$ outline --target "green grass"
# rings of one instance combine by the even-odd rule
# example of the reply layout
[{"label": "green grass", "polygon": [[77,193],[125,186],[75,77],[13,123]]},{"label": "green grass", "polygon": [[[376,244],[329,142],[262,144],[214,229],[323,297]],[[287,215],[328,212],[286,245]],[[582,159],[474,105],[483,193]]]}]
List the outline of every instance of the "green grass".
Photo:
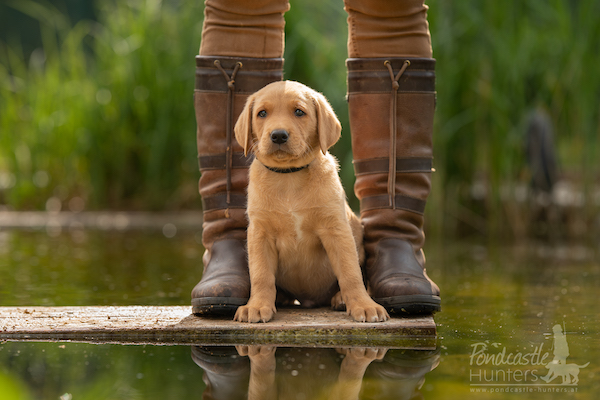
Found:
[{"label": "green grass", "polygon": [[149,209],[176,208],[183,204],[197,200],[196,185],[195,125],[192,101],[194,65],[201,31],[202,9],[195,1],[185,0],[177,4],[139,1],[121,2],[99,2],[99,22],[82,21],[72,26],[51,6],[23,0],[11,3],[24,12],[39,19],[44,39],[43,49],[34,52],[26,64],[17,44],[1,46],[0,55],[0,127],[1,131],[0,170],[5,189],[0,200],[16,209],[43,208],[47,199],[53,196],[65,202],[76,196],[84,199],[89,208],[144,208]]},{"label": "green grass", "polygon": [[[199,208],[193,103],[194,56],[199,46],[202,20],[202,2],[187,0],[97,2],[99,20],[72,22],[46,2],[13,0],[9,4],[40,21],[44,46],[30,55],[23,54],[19,40],[0,44],[0,203],[14,209],[43,209],[50,197],[61,200],[65,209],[72,198],[83,198],[86,209],[158,209]],[[429,0],[429,18],[437,67],[438,103],[434,136],[436,173],[428,213],[435,229],[445,229],[446,212],[465,207],[486,229],[501,230],[507,219],[499,188],[529,181],[524,154],[525,126],[528,114],[538,106],[548,111],[554,124],[561,171],[576,177],[582,189],[589,191],[598,174],[600,123],[600,23],[600,3],[595,0],[543,0],[490,2]],[[354,206],[349,125],[345,100],[346,17],[341,3],[294,0],[286,17],[286,78],[301,81],[326,94],[344,125],[341,141],[333,148],[342,166],[341,176]],[[475,180],[485,183],[485,204],[473,206],[468,192]]]}]

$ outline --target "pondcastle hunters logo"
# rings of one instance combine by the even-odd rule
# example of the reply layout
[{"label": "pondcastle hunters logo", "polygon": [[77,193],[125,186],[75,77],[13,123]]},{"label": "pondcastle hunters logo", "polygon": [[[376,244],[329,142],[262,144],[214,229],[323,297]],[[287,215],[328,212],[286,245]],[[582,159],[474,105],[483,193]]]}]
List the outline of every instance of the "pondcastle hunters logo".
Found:
[{"label": "pondcastle hunters logo", "polygon": [[510,351],[500,343],[480,342],[471,345],[470,366],[469,375],[471,392],[501,392],[520,393],[543,392],[577,392],[580,370],[588,366],[589,362],[582,365],[567,362],[567,359],[570,355],[566,334],[562,326],[557,324],[553,328],[553,336],[552,345],[542,343],[533,346],[527,350],[518,350]]}]

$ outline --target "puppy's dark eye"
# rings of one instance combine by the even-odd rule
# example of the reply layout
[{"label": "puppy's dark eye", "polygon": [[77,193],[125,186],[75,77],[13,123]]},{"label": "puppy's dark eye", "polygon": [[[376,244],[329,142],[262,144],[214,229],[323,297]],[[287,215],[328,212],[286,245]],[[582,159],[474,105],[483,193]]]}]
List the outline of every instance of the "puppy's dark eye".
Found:
[{"label": "puppy's dark eye", "polygon": [[265,118],[267,116],[267,112],[264,110],[260,110],[262,111],[259,111],[257,115],[261,118]]},{"label": "puppy's dark eye", "polygon": [[300,109],[296,109],[294,113],[296,117],[301,117],[307,114],[302,110]]}]

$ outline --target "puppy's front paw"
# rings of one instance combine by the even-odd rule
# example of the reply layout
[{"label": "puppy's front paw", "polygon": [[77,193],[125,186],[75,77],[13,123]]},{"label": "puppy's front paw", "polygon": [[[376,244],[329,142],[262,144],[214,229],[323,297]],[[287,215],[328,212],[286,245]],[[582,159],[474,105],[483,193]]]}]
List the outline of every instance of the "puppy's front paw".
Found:
[{"label": "puppy's front paw", "polygon": [[238,308],[234,317],[234,321],[255,323],[262,322],[267,322],[271,320],[273,316],[276,311],[274,306],[259,306],[245,305]]},{"label": "puppy's front paw", "polygon": [[369,301],[362,302],[357,304],[352,307],[348,307],[348,314],[350,314],[355,321],[360,322],[383,322],[389,319],[389,315],[385,309],[385,308],[373,301],[374,300],[369,299]]},{"label": "puppy's front paw", "polygon": [[352,348],[345,348],[335,349],[339,353],[345,355],[344,360],[352,360],[351,362],[354,364],[367,364],[364,366],[368,366],[372,361],[377,360],[382,360],[387,352],[388,348],[365,348],[356,347]]}]

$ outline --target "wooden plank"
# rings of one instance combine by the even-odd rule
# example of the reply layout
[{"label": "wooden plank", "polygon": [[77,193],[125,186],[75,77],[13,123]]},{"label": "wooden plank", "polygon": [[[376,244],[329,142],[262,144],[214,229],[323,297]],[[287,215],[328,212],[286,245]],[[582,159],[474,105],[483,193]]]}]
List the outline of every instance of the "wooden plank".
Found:
[{"label": "wooden plank", "polygon": [[0,341],[71,341],[97,343],[152,344],[172,345],[181,344],[208,345],[233,345],[266,344],[285,346],[335,347],[342,346],[352,346],[430,349],[436,346],[436,327],[432,315],[406,318],[393,318],[383,323],[357,323],[344,313],[325,309],[279,309],[272,322],[253,324],[236,322],[226,317],[199,317],[192,315],[190,306],[141,306],[33,307],[0,307]]}]

